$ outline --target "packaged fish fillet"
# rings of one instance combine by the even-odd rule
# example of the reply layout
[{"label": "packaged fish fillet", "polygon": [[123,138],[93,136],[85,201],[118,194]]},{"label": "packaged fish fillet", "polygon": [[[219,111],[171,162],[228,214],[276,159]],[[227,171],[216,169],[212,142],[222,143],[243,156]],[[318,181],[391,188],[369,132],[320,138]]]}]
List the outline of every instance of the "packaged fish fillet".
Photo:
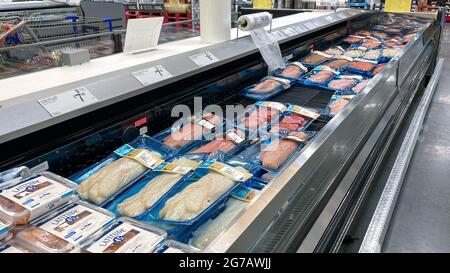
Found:
[{"label": "packaged fish fillet", "polygon": [[325,65],[333,69],[339,70],[353,60],[352,58],[343,56],[336,56],[335,58],[324,64]]},{"label": "packaged fish fillet", "polygon": [[372,76],[371,71],[377,64],[377,62],[363,59],[355,59],[354,61],[349,63],[345,68],[347,70],[352,73],[369,76]]},{"label": "packaged fish fillet", "polygon": [[196,248],[204,250],[221,232],[222,232],[228,227],[231,222],[242,210],[248,203],[248,202],[236,199],[237,198],[230,197],[226,203],[223,211],[215,218],[211,219],[204,223],[194,231],[192,233],[192,237],[189,242],[189,244]]},{"label": "packaged fish fillet", "polygon": [[130,187],[142,177],[146,174],[150,172],[166,160],[172,157],[177,151],[148,136],[141,136],[130,143],[122,146],[115,151],[108,157],[98,163],[83,170],[70,177],[72,180],[79,185],[77,192],[81,198],[105,207],[117,196]]},{"label": "packaged fish fillet", "polygon": [[384,68],[385,64],[379,64],[377,65],[372,69],[370,74],[372,75],[370,76],[374,76],[376,75]]},{"label": "packaged fish fillet", "polygon": [[367,85],[370,81],[371,80],[364,80],[362,81],[361,81],[353,87],[352,87],[351,91],[354,93],[358,93],[362,91]]},{"label": "packaged fish fillet", "polygon": [[249,143],[251,142],[249,135],[243,130],[236,128],[230,125],[225,133],[217,134],[213,140],[209,141],[198,147],[192,150],[187,152],[186,154],[203,154],[205,153],[211,156],[218,152],[221,152],[230,154],[234,154],[238,152]]},{"label": "packaged fish fillet", "polygon": [[199,253],[200,249],[191,246],[177,241],[171,240],[166,240],[168,241],[164,241],[162,245],[154,252],[156,253]]},{"label": "packaged fish fillet", "polygon": [[256,167],[247,163],[233,164],[231,161],[226,163],[215,160],[216,161],[206,161],[199,167],[189,179],[185,181],[170,195],[165,198],[160,199],[150,211],[150,212],[139,219],[146,221],[151,220],[181,225],[192,225],[203,218],[208,217],[209,213],[215,210],[221,206],[232,191],[232,190],[252,177]]},{"label": "packaged fish fillet", "polygon": [[145,176],[129,190],[115,199],[107,208],[118,216],[137,217],[149,211],[158,200],[168,195],[178,184],[187,179],[194,169],[198,167],[207,158],[208,154],[194,154],[190,155],[178,156],[160,165],[152,172]]},{"label": "packaged fish fillet", "polygon": [[397,55],[400,51],[400,49],[396,48],[386,48],[382,50],[382,56],[385,60],[385,62],[386,62],[390,60]]},{"label": "packaged fish fillet", "polygon": [[286,111],[286,106],[282,103],[267,101],[259,101],[254,104],[247,107],[244,112],[237,118],[238,122],[238,128],[241,128],[254,131],[257,130],[264,132],[268,132],[272,124],[277,121],[282,112]]},{"label": "packaged fish fillet", "polygon": [[378,31],[373,31],[371,35],[372,36],[379,39],[387,39],[388,37],[388,35],[386,33]]},{"label": "packaged fish fillet", "polygon": [[238,157],[248,160],[271,172],[277,172],[283,168],[297,152],[299,152],[305,145],[307,141],[311,139],[314,134],[310,132],[301,131],[297,132],[293,131],[282,135],[272,135],[256,144],[251,146],[239,154]]},{"label": "packaged fish fillet", "polygon": [[303,65],[302,63],[298,62],[292,62],[285,65],[287,66],[283,69],[279,69],[275,71],[274,72],[274,76],[284,78],[289,80],[293,83],[298,81],[301,76],[308,72],[308,68]]},{"label": "packaged fish fillet", "polygon": [[335,76],[340,74],[340,72],[329,67],[324,65],[315,68],[303,77],[301,81],[302,85],[309,86],[313,87],[326,88],[329,81]]},{"label": "packaged fish fillet", "polygon": [[367,49],[368,48],[358,47],[354,47],[356,48],[351,48],[344,53],[344,56],[352,58],[358,58],[362,56]]},{"label": "packaged fish fillet", "polygon": [[349,35],[349,36],[343,39],[342,41],[349,44],[358,44],[362,42],[365,37],[363,36],[353,35]]},{"label": "packaged fish fillet", "polygon": [[343,92],[350,91],[356,84],[362,80],[363,80],[363,77],[359,75],[340,75],[335,77],[328,83],[328,87],[330,90]]},{"label": "packaged fish fillet", "polygon": [[10,232],[14,227],[15,226],[14,222],[11,221],[7,219],[4,219],[0,218],[0,242],[9,236]]},{"label": "packaged fish fillet", "polygon": [[301,63],[305,66],[309,68],[313,68],[317,66],[318,65],[322,64],[332,58],[332,56],[324,53],[320,51],[311,51],[313,52],[309,55],[302,59]]},{"label": "packaged fish fillet", "polygon": [[361,45],[361,47],[363,47],[369,49],[376,49],[381,47],[382,46],[382,42],[377,39],[378,38],[372,37],[366,37]]},{"label": "packaged fish fillet", "polygon": [[30,226],[18,232],[15,238],[25,244],[34,246],[40,252],[61,253],[65,253],[73,251],[82,243],[93,234],[107,225],[115,219],[114,214],[98,207],[82,201],[77,201],[57,209],[55,211],[33,221]]},{"label": "packaged fish fillet", "polygon": [[277,95],[291,87],[291,80],[289,79],[278,77],[270,76],[264,78],[258,83],[244,89],[241,94],[246,97],[251,98],[257,100],[262,100],[269,99]]},{"label": "packaged fish fillet", "polygon": [[303,130],[308,127],[309,124],[315,120],[320,117],[320,113],[318,110],[310,108],[298,106],[298,105],[289,104],[286,110],[282,115],[279,123],[273,125],[269,133],[276,134],[281,134],[292,131],[299,131]]},{"label": "packaged fish fillet", "polygon": [[14,168],[1,172],[0,173],[0,189],[6,187],[11,184],[13,184],[20,180],[24,179],[30,175],[30,171],[28,167],[24,166]]},{"label": "packaged fish fillet", "polygon": [[384,46],[387,47],[395,47],[399,45],[400,43],[401,45],[401,42],[395,39],[387,39],[389,40],[384,40],[383,43]]},{"label": "packaged fish fillet", "polygon": [[164,241],[167,236],[166,232],[154,226],[131,219],[132,218],[123,217],[116,220],[93,235],[81,245],[81,252],[86,253],[151,253]]},{"label": "packaged fish fillet", "polygon": [[383,61],[382,56],[382,52],[381,50],[373,49],[371,50],[369,50],[363,54],[362,58],[365,59],[374,61],[378,62],[382,62]]},{"label": "packaged fish fillet", "polygon": [[335,94],[337,95],[333,95],[326,109],[327,112],[330,117],[333,117],[343,110],[347,105],[354,97],[356,95],[341,95]]},{"label": "packaged fish fillet", "polygon": [[214,133],[221,131],[224,121],[223,117],[210,113],[199,113],[187,118],[182,118],[177,121],[169,128],[162,132],[157,134],[153,138],[161,142],[178,151],[178,153],[183,153],[188,150],[201,143],[206,139],[211,139]]},{"label": "packaged fish fillet", "polygon": [[332,56],[342,55],[346,52],[345,51],[341,46],[335,46],[337,47],[332,47],[327,49],[327,50],[324,51],[324,53]]},{"label": "packaged fish fillet", "polygon": [[4,189],[0,190],[0,220],[10,220],[17,225],[24,225],[58,207],[63,205],[76,198],[75,192],[77,185],[71,181],[49,172],[44,172],[15,183]]}]

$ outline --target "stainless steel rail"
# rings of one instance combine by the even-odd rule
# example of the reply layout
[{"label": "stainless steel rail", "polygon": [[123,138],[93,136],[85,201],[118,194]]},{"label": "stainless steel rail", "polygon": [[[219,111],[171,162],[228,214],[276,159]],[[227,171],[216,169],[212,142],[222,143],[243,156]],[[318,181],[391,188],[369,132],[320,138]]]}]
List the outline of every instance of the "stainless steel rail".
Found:
[{"label": "stainless steel rail", "polygon": [[380,253],[386,232],[389,226],[390,219],[395,208],[396,202],[402,186],[405,175],[419,135],[420,135],[421,128],[439,79],[443,64],[443,59],[441,58],[436,65],[436,69],[426,89],[423,97],[411,122],[397,157],[377,206],[370,223],[360,248],[359,253]]}]

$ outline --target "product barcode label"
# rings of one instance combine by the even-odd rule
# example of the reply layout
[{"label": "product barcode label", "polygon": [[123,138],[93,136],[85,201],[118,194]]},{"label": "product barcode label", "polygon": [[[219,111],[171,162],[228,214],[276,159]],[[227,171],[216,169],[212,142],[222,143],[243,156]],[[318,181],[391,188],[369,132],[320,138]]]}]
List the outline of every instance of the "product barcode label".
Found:
[{"label": "product barcode label", "polygon": [[94,103],[99,100],[85,87],[80,87],[74,89],[51,96],[44,98],[38,100],[38,103],[53,117],[55,117],[84,107]]},{"label": "product barcode label", "polygon": [[115,153],[120,156],[123,157],[133,151],[134,149],[133,147],[127,144],[124,145],[115,150],[114,153]]},{"label": "product barcode label", "polygon": [[264,101],[265,102],[260,102],[256,103],[256,105],[260,105],[264,107],[273,108],[281,112],[284,112],[286,110],[286,106],[283,104],[278,102],[274,102]]},{"label": "product barcode label", "polygon": [[162,66],[158,65],[159,66],[154,66],[147,69],[142,70],[134,72],[131,73],[133,77],[135,77],[142,85],[147,86],[173,77],[173,75]]},{"label": "product barcode label", "polygon": [[181,166],[174,163],[164,162],[155,169],[155,171],[159,171],[163,172],[179,174],[184,175],[188,174],[191,170],[195,169],[195,167],[193,167]]},{"label": "product barcode label", "polygon": [[239,170],[228,165],[220,162],[215,162],[208,165],[208,168],[218,172],[234,181],[243,182],[247,181],[247,180],[253,176],[249,173],[242,170]]},{"label": "product barcode label", "polygon": [[160,165],[160,164],[164,162],[162,159],[156,157],[153,153],[149,151],[144,149],[145,150],[135,150],[126,155],[126,157],[131,158],[137,161],[143,165],[150,169],[153,169]]},{"label": "product barcode label", "polygon": [[197,65],[197,66],[202,67],[219,61],[219,59],[213,54],[209,51],[204,51],[204,52],[194,55],[190,56],[189,59]]},{"label": "product barcode label", "polygon": [[228,132],[227,135],[228,138],[232,140],[235,144],[239,144],[243,142],[244,140],[244,138],[240,137],[237,133],[233,132]]},{"label": "product barcode label", "polygon": [[303,116],[308,117],[312,119],[316,119],[320,117],[320,114],[316,112],[300,106],[296,105],[292,105],[288,107],[287,111],[289,111]]},{"label": "product barcode label", "polygon": [[215,128],[215,125],[208,121],[204,119],[202,119],[197,123],[200,125],[206,128],[207,129],[211,130]]}]

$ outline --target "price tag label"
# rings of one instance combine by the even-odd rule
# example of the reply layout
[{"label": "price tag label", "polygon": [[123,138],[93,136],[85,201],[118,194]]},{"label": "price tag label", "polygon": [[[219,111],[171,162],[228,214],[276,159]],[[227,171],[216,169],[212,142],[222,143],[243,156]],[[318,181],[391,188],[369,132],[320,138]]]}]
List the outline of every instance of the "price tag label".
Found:
[{"label": "price tag label", "polygon": [[281,31],[276,31],[272,33],[272,35],[277,41],[287,38]]},{"label": "price tag label", "polygon": [[150,68],[130,73],[141,83],[141,84],[145,86],[153,84],[173,77],[173,75],[162,66],[158,65],[159,66],[150,67]]},{"label": "price tag label", "polygon": [[205,51],[205,52],[200,53],[189,57],[190,60],[194,62],[197,66],[202,67],[219,61],[219,59],[213,54],[209,51]]},{"label": "price tag label", "polygon": [[54,117],[64,114],[89,105],[94,103],[99,100],[85,87],[80,87],[69,91],[64,92],[38,100],[39,104]]}]

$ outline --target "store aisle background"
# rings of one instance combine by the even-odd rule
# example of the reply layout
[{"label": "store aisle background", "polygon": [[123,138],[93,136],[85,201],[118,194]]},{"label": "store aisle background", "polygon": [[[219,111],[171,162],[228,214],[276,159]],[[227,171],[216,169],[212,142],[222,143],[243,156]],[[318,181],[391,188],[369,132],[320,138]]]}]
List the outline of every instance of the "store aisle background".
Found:
[{"label": "store aisle background", "polygon": [[[450,24],[446,24],[440,45],[440,57],[445,59],[439,82],[423,125],[423,129],[416,145],[401,192],[386,235],[382,251],[387,252],[450,252],[450,113]],[[339,251],[353,253],[358,251],[374,212],[405,135],[415,111],[422,97],[422,92],[419,92],[411,104],[409,113],[405,116],[405,120],[400,127],[398,134],[392,145],[392,149],[383,162],[379,172],[368,193],[368,197],[362,206],[347,234],[349,235]]]},{"label": "store aisle background", "polygon": [[383,246],[383,252],[450,252],[450,25],[446,24],[440,46],[440,57],[445,58],[443,69],[420,136],[410,163],[398,201]]}]

